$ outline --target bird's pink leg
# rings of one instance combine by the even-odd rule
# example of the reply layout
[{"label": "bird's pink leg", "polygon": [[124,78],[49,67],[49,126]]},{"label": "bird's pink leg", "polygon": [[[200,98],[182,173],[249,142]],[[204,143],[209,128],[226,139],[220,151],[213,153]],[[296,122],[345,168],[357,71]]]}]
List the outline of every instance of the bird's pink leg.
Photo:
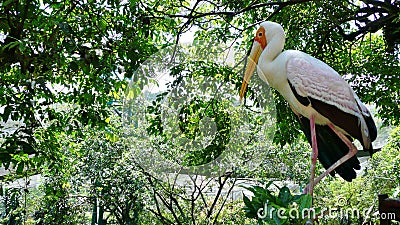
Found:
[{"label": "bird's pink leg", "polygon": [[349,152],[344,156],[332,165],[322,174],[315,180],[314,184],[318,183],[321,180],[327,175],[339,166],[345,162],[349,159],[353,157],[358,151],[358,150],[350,140],[343,134],[336,129],[333,124],[328,124],[328,125],[339,137],[349,148]]},{"label": "bird's pink leg", "polygon": [[311,137],[312,145],[312,149],[311,158],[312,162],[311,169],[310,181],[309,185],[305,188],[304,193],[309,193],[312,197],[313,195],[313,191],[315,182],[314,181],[316,164],[318,155],[318,150],[316,137],[315,124],[315,116],[313,115],[311,115],[310,120]]}]

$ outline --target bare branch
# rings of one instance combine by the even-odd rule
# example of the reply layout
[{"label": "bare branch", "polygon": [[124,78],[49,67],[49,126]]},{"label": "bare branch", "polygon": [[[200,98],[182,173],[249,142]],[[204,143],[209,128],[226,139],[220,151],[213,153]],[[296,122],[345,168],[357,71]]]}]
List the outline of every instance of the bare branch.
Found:
[{"label": "bare branch", "polygon": [[224,200],[223,201],[223,202],[220,207],[216,215],[215,216],[213,223],[214,224],[218,223],[217,222],[218,217],[226,203],[227,199],[228,199],[229,195],[235,186],[237,180],[235,177],[234,180],[232,184],[228,190],[228,191]]},{"label": "bare branch", "polygon": [[[213,211],[220,196],[222,192],[224,186],[228,179],[230,178],[231,174],[232,173],[218,177],[219,182],[219,187],[218,191],[210,208],[207,213],[207,218],[210,218]],[[221,181],[223,177],[225,178],[223,179],[225,180]]]}]

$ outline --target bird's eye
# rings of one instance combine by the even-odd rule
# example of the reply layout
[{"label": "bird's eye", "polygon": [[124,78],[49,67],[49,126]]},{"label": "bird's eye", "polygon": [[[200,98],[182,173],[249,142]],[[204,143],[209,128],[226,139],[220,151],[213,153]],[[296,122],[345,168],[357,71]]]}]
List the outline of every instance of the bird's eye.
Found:
[{"label": "bird's eye", "polygon": [[261,37],[263,35],[261,31],[259,34],[258,32],[258,36]]}]

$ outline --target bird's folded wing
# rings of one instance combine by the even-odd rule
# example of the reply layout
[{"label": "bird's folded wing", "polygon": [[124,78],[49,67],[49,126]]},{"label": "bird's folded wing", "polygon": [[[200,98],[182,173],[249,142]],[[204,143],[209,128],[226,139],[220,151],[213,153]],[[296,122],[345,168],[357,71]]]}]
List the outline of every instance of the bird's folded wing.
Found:
[{"label": "bird's folded wing", "polygon": [[347,134],[357,139],[363,144],[364,148],[370,148],[371,139],[369,137],[368,127],[364,119],[358,103],[358,98],[347,82],[335,71],[330,67],[319,60],[307,55],[304,57],[294,57],[288,60],[287,65],[288,77],[288,81],[296,95],[306,97],[311,104],[311,107],[328,119],[335,125],[346,131]]},{"label": "bird's folded wing", "polygon": [[312,98],[318,100],[327,104],[332,105],[345,112],[359,117],[360,112],[352,90],[348,83],[333,69],[321,61],[312,57],[295,57],[289,59],[287,63],[288,79],[300,96]]}]

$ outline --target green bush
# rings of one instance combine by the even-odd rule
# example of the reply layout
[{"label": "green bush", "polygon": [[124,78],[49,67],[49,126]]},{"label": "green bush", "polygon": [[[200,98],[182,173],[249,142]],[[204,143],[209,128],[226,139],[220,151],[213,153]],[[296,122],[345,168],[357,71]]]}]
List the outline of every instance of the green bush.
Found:
[{"label": "green bush", "polygon": [[304,212],[309,212],[307,209],[311,208],[312,199],[309,194],[292,195],[288,187],[285,186],[281,188],[277,187],[280,190],[276,196],[272,191],[268,189],[271,186],[272,182],[268,182],[265,187],[258,186],[246,187],[245,188],[252,192],[254,196],[250,199],[244,195],[243,200],[245,204],[244,210],[248,218],[256,219],[259,224],[304,224],[310,215],[303,217]]}]

